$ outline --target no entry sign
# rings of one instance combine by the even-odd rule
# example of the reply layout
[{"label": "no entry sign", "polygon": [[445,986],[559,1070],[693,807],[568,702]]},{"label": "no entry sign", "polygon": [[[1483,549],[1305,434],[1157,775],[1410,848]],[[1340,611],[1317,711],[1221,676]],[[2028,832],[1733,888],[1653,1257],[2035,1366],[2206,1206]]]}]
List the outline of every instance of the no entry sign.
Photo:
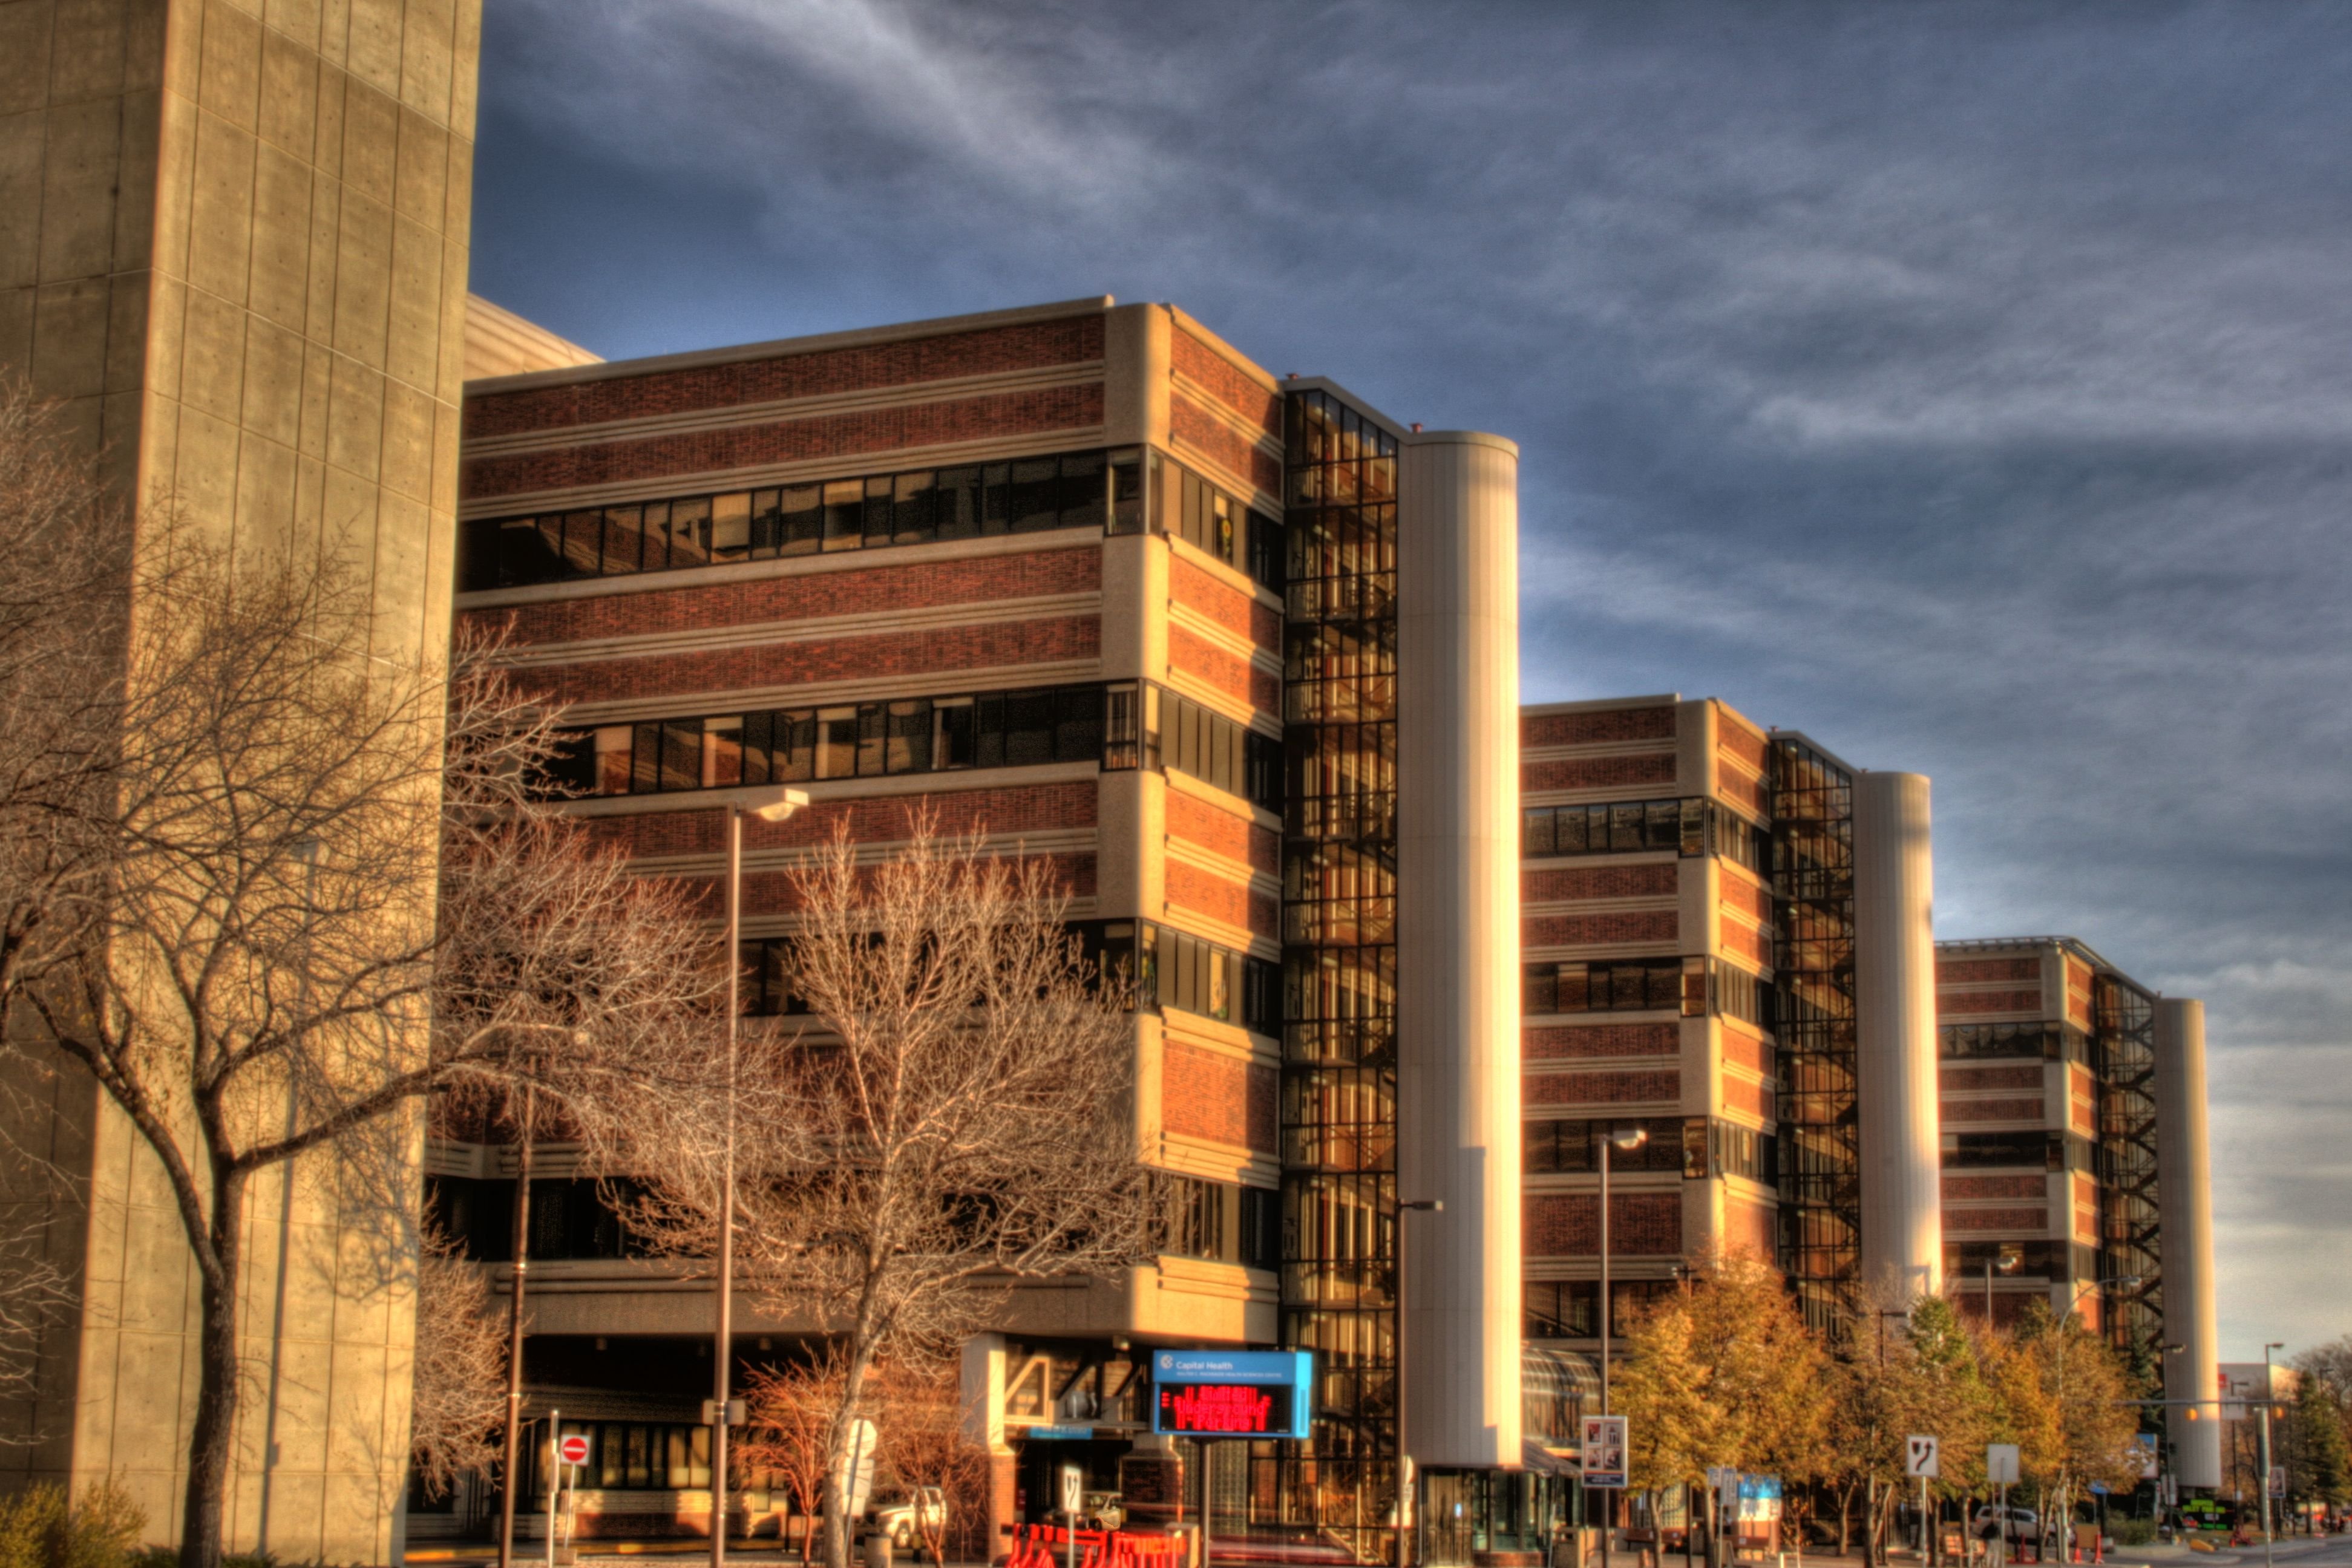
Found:
[{"label": "no entry sign", "polygon": [[560,1440],[558,1450],[561,1460],[564,1463],[574,1466],[584,1465],[588,1460],[590,1450],[589,1439],[585,1435],[574,1433],[563,1436]]}]

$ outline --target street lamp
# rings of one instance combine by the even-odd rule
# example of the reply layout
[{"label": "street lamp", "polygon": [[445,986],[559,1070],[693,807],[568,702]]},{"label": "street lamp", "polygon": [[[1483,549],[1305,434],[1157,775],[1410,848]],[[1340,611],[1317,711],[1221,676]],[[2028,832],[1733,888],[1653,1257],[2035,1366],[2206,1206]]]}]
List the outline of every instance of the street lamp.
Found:
[{"label": "street lamp", "polygon": [[[1612,1331],[1610,1268],[1610,1192],[1612,1147],[1629,1153],[1640,1148],[1647,1142],[1647,1129],[1637,1124],[1622,1123],[1611,1126],[1600,1141],[1599,1262],[1598,1317],[1601,1415],[1610,1416],[1611,1334]],[[1608,1568],[1614,1521],[1616,1495],[1612,1490],[1606,1502],[1601,1545],[1603,1568]]]},{"label": "street lamp", "polygon": [[570,803],[570,814],[593,817],[717,809],[726,813],[725,946],[726,999],[724,1124],[716,1281],[711,1463],[712,1510],[710,1561],[714,1568],[724,1566],[732,1317],[732,1281],[737,1069],[740,1027],[742,820],[746,811],[766,821],[782,821],[809,802],[806,791],[778,785],[631,796],[595,797]]},{"label": "street lamp", "polygon": [[1396,1427],[1398,1536],[1398,1568],[1408,1568],[1413,1558],[1414,1529],[1418,1512],[1412,1506],[1417,1487],[1406,1443],[1405,1326],[1406,1212],[1443,1212],[1442,1199],[1399,1200],[1393,1243],[1394,1294],[1397,1317],[1393,1354],[1394,1390],[1392,1399]]},{"label": "street lamp", "polygon": [[718,1259],[712,1423],[712,1512],[710,1558],[713,1568],[724,1566],[730,1389],[734,1183],[736,1135],[736,1093],[740,1023],[742,819],[746,809],[764,821],[782,821],[809,801],[805,791],[778,786],[745,790],[724,805],[727,825],[726,925],[724,956],[727,975],[724,1130]]},{"label": "street lamp", "polygon": [[2272,1366],[2272,1352],[2284,1347],[2283,1342],[2268,1342],[2263,1346],[2265,1376],[2260,1410],[2262,1517],[2266,1566],[2272,1563],[2273,1523],[2270,1485],[2272,1458],[2271,1434],[2271,1412],[2275,1396]]}]

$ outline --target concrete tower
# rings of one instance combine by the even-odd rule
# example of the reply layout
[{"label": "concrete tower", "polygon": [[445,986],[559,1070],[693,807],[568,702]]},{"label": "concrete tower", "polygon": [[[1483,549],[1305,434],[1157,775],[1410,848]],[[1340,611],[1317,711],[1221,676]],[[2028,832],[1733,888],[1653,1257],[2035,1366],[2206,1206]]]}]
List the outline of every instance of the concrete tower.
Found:
[{"label": "concrete tower", "polygon": [[[385,662],[441,658],[447,652],[480,1],[25,0],[0,7],[0,366],[58,401],[125,504],[174,497],[183,523],[238,554],[341,546],[371,583]],[[294,1559],[385,1563],[398,1552],[392,1531],[405,1468],[413,1316],[410,1270],[364,1246],[325,1172],[306,1166],[289,1199],[282,1166],[255,1181],[242,1284],[249,1365],[283,1369],[275,1423],[261,1396],[244,1400],[227,1507],[227,1546]],[[109,1103],[67,1083],[27,1133],[80,1179],[47,1228],[54,1261],[74,1279],[83,1314],[76,1331],[43,1344],[31,1445],[4,1449],[8,1479],[121,1480],[146,1510],[152,1537],[175,1531],[194,1384],[198,1280],[154,1158]],[[280,1213],[289,1215],[284,1327],[272,1337]]]},{"label": "concrete tower", "polygon": [[1403,1213],[1406,1288],[1402,1317],[1408,1451],[1419,1464],[1480,1468],[1520,1462],[1520,1127],[1518,952],[1517,445],[1492,434],[1448,431],[1407,436],[1402,450],[1398,523],[1399,1193],[1403,1201],[1440,1200],[1442,1213]]},{"label": "concrete tower", "polygon": [[2164,1355],[2165,1396],[2169,1400],[2198,1400],[2198,1405],[2167,1406],[2167,1423],[2180,1485],[2209,1489],[2221,1485],[2221,1440],[2217,1328],[2214,1301],[2203,1003],[2192,998],[2165,998],[2156,1005],[2154,1071],[2158,1115],[2165,1341],[2184,1349]]},{"label": "concrete tower", "polygon": [[1942,1242],[1937,1093],[1936,967],[1932,926],[1933,876],[1928,779],[1920,774],[1867,771],[1857,776],[1854,789],[1854,888],[1858,1124],[1861,1164],[1861,1277],[1867,1285],[1888,1284],[1908,1297],[1941,1291]]}]

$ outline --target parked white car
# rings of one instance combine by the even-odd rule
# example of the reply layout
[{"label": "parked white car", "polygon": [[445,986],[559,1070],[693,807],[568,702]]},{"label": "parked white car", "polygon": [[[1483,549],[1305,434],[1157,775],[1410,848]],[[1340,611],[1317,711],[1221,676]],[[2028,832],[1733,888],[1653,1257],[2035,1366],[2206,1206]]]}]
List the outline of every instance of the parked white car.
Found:
[{"label": "parked white car", "polygon": [[949,1519],[942,1491],[937,1487],[919,1488],[897,1500],[877,1504],[870,1516],[875,1526],[888,1534],[895,1551],[910,1552],[923,1538],[925,1527],[943,1531]]}]

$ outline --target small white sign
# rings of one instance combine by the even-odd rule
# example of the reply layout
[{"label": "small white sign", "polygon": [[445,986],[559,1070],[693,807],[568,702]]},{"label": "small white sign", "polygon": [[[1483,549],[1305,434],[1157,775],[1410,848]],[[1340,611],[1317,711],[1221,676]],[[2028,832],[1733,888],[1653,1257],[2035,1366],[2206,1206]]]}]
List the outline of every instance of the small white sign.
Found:
[{"label": "small white sign", "polygon": [[1627,1418],[1620,1416],[1583,1416],[1581,1426],[1582,1484],[1591,1490],[1625,1490],[1627,1483]]},{"label": "small white sign", "polygon": [[2268,1495],[2274,1499],[2283,1499],[2288,1495],[2288,1474],[2286,1466],[2274,1465],[2268,1471]]},{"label": "small white sign", "polygon": [[1716,1495],[1724,1510],[1736,1516],[1738,1500],[1738,1484],[1739,1473],[1735,1467],[1715,1466],[1706,1468],[1706,1477],[1709,1488]]},{"label": "small white sign", "polygon": [[1912,1435],[1906,1438],[1906,1475],[1913,1478],[1939,1479],[1939,1439],[1933,1435]]},{"label": "small white sign", "polygon": [[846,1479],[847,1512],[852,1519],[864,1515],[870,1497],[875,1473],[878,1433],[871,1420],[860,1418],[852,1423],[847,1450],[842,1456],[842,1470]]},{"label": "small white sign", "polygon": [[1986,1479],[1990,1485],[2017,1484],[2020,1479],[2020,1448],[2012,1444],[1990,1444],[1987,1448]]},{"label": "small white sign", "polygon": [[1074,1520],[1081,1511],[1084,1505],[1084,1473],[1078,1467],[1066,1465],[1060,1469],[1060,1491],[1061,1511]]}]

